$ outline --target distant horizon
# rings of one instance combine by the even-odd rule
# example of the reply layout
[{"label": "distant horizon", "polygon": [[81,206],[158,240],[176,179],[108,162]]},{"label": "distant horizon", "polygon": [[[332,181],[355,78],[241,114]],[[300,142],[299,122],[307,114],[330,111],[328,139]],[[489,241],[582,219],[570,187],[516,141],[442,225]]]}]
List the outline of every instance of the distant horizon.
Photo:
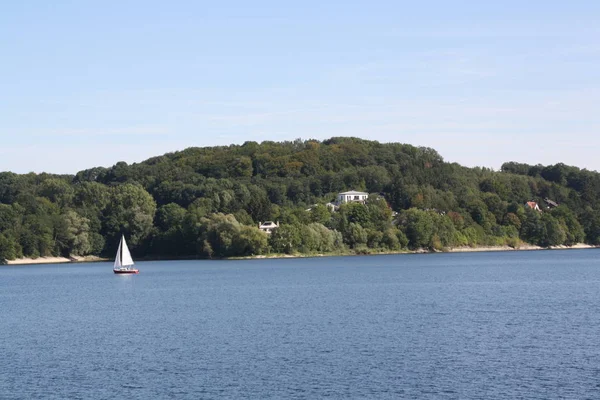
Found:
[{"label": "distant horizon", "polygon": [[0,93],[0,171],[66,173],[97,167],[109,167],[120,161],[131,163],[185,148],[235,144],[252,141],[353,136],[381,142],[396,142],[435,148],[448,162],[497,169],[507,161],[547,165],[562,163],[596,171],[600,170],[600,114],[597,109],[600,102],[600,2],[583,1],[574,4],[556,1],[452,2],[436,0],[414,3],[389,0],[282,3],[274,0],[207,2],[185,0],[169,3],[152,0],[64,2],[52,3],[35,0],[28,2],[8,2],[0,7],[0,36],[11,40],[0,41],[2,89]]}]

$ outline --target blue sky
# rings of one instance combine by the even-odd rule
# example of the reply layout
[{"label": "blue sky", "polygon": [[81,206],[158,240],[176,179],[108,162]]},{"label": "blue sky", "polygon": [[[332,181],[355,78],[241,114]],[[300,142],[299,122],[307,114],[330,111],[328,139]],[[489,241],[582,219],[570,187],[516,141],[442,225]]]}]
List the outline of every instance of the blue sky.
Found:
[{"label": "blue sky", "polygon": [[153,156],[194,146],[241,144],[246,141],[314,139],[344,136],[433,147],[448,161],[497,168],[505,161],[550,164],[560,162],[600,171],[600,1],[574,1],[317,1],[289,2],[260,0],[186,1],[31,1],[0,4],[0,171],[70,173],[97,166],[109,167],[119,161],[138,162]]}]

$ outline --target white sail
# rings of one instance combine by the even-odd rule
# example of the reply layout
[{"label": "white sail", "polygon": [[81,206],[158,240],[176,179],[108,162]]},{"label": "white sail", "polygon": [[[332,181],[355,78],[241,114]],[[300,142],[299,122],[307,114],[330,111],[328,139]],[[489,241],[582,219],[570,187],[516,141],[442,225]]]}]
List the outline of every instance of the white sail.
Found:
[{"label": "white sail", "polygon": [[122,253],[121,262],[122,266],[129,266],[134,265],[134,262],[132,258],[129,250],[124,237],[123,235],[122,240]]},{"label": "white sail", "polygon": [[119,244],[115,259],[114,266],[113,268],[116,269],[120,268],[122,266],[121,259],[121,252],[122,240]]}]

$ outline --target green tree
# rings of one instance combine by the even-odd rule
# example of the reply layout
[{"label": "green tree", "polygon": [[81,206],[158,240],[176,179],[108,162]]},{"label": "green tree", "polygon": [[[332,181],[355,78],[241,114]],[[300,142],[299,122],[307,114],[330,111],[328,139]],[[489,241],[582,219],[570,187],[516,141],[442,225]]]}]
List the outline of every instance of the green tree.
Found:
[{"label": "green tree", "polygon": [[397,234],[401,233],[395,228],[389,228],[383,232],[383,236],[381,242],[382,246],[392,251],[396,251],[401,249],[401,244]]},{"label": "green tree", "polygon": [[525,213],[525,218],[521,226],[520,235],[523,240],[530,243],[543,246],[547,241],[547,236],[546,225],[542,219],[541,213],[530,209],[527,209]]},{"label": "green tree", "polygon": [[182,207],[175,203],[169,203],[169,204],[162,206],[157,209],[155,220],[156,220],[156,226],[162,231],[166,231],[172,228],[181,226],[186,214],[186,210]]},{"label": "green tree", "polygon": [[309,216],[311,222],[319,223],[325,225],[330,222],[332,216],[330,211],[327,206],[321,204],[317,204],[310,209],[310,218]]},{"label": "green tree", "polygon": [[540,243],[543,247],[562,245],[566,240],[567,235],[563,226],[559,220],[555,219],[552,215],[548,213],[544,213],[542,216],[542,221],[545,226],[546,235]]},{"label": "green tree", "polygon": [[89,221],[85,218],[81,216],[76,212],[72,210],[68,210],[63,216],[65,224],[65,231],[64,236],[66,249],[69,254],[82,256],[85,255],[92,254],[92,243],[90,239],[90,234]]},{"label": "green tree", "polygon": [[300,251],[303,253],[311,253],[319,250],[321,246],[321,241],[322,239],[320,233],[311,226],[307,225],[302,225],[299,227],[301,240]]},{"label": "green tree", "polygon": [[[225,257],[237,255],[234,242],[239,234],[241,226],[234,216],[218,213],[202,219],[200,222],[201,226],[201,234],[197,241],[201,244],[201,249],[206,250],[207,244],[212,253],[205,255],[210,256]],[[237,247],[240,244],[236,243]]]},{"label": "green tree", "polygon": [[71,205],[74,197],[74,191],[71,185],[67,182],[63,180],[54,178],[50,178],[41,183],[38,190],[39,195],[47,198],[54,203],[58,204],[62,208]]},{"label": "green tree", "polygon": [[266,234],[256,227],[246,226],[241,225],[238,234],[234,236],[232,245],[234,250],[234,253],[239,256],[247,256],[265,254],[268,250],[268,239]]},{"label": "green tree", "polygon": [[408,239],[408,243],[411,248],[425,248],[429,247],[434,232],[433,219],[431,213],[414,208],[403,211],[400,216],[400,221],[402,221],[402,227]]},{"label": "green tree", "polygon": [[152,230],[154,217],[156,210],[156,203],[150,194],[139,185],[128,184],[114,186],[111,191],[111,199],[104,212],[103,221],[103,232],[105,237],[109,244],[109,250],[112,254],[116,249],[119,237],[123,234],[127,237],[128,242],[133,249],[141,244],[144,240],[148,238]]},{"label": "green tree", "polygon": [[16,244],[12,238],[4,236],[1,232],[0,235],[0,263],[5,260],[12,260],[17,257]]},{"label": "green tree", "polygon": [[359,224],[354,222],[350,222],[347,230],[344,237],[345,241],[351,248],[355,248],[366,245],[368,240],[368,231]]},{"label": "green tree", "polygon": [[[412,248],[442,248],[466,245],[520,245],[520,240],[543,245],[562,243],[571,245],[584,240],[592,245],[600,242],[600,173],[560,164],[549,166],[505,163],[499,173],[488,168],[469,168],[444,161],[435,150],[398,143],[383,143],[355,138],[337,137],[322,141],[300,140],[185,149],[129,165],[121,162],[110,168],[93,168],[70,175],[0,173],[0,232],[13,246],[17,257],[91,252],[111,254],[121,233],[126,234],[135,254],[188,255],[256,254],[262,248],[254,230],[258,221],[273,220],[292,226],[269,238],[271,245],[285,252],[316,252],[335,251],[345,247],[344,241],[360,251],[368,252],[365,246],[394,249],[408,245]],[[231,214],[238,223],[233,230],[231,243],[223,248],[206,234],[214,213]],[[352,189],[373,192],[366,204],[345,205],[332,214],[322,206],[310,207],[332,201],[338,192]],[[525,202],[533,200],[545,206],[543,199],[550,199],[561,206],[536,215],[522,208]],[[400,230],[392,226],[392,209],[401,213],[393,218]]]},{"label": "green tree", "polygon": [[318,244],[315,249],[316,251],[323,252],[329,252],[334,250],[341,244],[342,240],[336,243],[336,237],[335,233],[322,224],[318,223],[312,223],[308,225],[311,230],[315,232],[318,238]]},{"label": "green tree", "polygon": [[281,224],[279,228],[272,233],[269,238],[269,243],[274,253],[281,253],[292,254],[298,250],[302,242],[301,232],[299,226],[294,224]]},{"label": "green tree", "polygon": [[572,246],[578,243],[582,243],[584,241],[585,235],[584,229],[577,219],[574,213],[570,209],[562,205],[552,210],[551,215],[558,219],[563,227],[563,229],[565,232],[565,237],[564,244],[568,246]]}]

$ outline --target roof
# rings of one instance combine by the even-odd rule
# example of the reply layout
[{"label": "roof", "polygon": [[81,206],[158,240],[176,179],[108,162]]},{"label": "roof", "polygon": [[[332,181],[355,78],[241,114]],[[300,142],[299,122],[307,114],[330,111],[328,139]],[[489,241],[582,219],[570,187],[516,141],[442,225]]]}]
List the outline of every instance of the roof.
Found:
[{"label": "roof", "polygon": [[537,203],[532,201],[530,201],[526,203],[529,207],[534,208],[537,206]]},{"label": "roof", "polygon": [[276,226],[278,225],[271,221],[267,221],[263,223],[259,226],[261,227],[265,227]]},{"label": "roof", "polygon": [[368,197],[368,193],[364,192],[354,191],[349,191],[347,192],[342,192],[338,194],[341,195],[367,195]]}]

